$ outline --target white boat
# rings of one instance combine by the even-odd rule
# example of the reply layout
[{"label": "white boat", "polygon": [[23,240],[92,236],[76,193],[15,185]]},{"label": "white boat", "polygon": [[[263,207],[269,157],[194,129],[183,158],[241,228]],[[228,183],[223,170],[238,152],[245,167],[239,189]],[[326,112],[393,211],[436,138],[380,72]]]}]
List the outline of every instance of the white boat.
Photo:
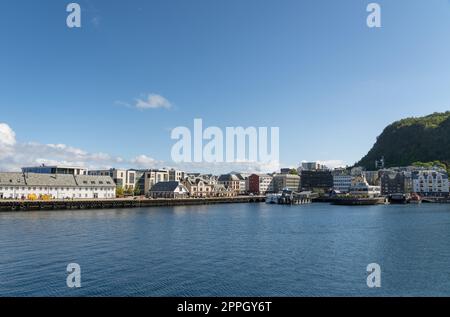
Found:
[{"label": "white boat", "polygon": [[267,194],[266,197],[266,203],[269,204],[277,204],[279,203],[279,199],[281,196],[281,194]]}]

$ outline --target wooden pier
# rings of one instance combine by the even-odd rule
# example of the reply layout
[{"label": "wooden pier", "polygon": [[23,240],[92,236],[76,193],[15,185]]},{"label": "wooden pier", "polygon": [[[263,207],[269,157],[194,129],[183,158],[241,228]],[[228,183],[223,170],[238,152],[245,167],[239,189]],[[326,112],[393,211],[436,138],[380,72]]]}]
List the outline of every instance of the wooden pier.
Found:
[{"label": "wooden pier", "polygon": [[203,198],[169,199],[148,199],[144,198],[138,199],[108,199],[102,200],[98,199],[86,200],[57,200],[43,201],[39,200],[35,201],[25,200],[0,200],[0,211],[14,212],[15,211],[33,211],[56,210],[108,209],[125,208],[159,207],[164,206],[179,206],[200,205],[217,204],[240,203],[259,203],[265,201],[265,196],[238,196],[236,197],[225,197]]}]

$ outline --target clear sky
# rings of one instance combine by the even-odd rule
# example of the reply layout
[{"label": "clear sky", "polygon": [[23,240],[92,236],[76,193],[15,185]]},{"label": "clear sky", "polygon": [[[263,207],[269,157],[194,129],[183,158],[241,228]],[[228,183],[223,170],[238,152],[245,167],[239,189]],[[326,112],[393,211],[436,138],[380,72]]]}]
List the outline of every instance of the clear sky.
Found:
[{"label": "clear sky", "polygon": [[386,125],[403,117],[416,116],[450,109],[450,2],[446,0],[413,0],[377,1],[382,7],[382,29],[369,29],[366,24],[366,5],[374,1],[352,0],[333,1],[329,0],[79,0],[82,10],[82,28],[70,30],[66,25],[66,5],[71,1],[55,0],[2,0],[0,10],[0,134],[0,170],[48,160],[82,163],[92,166],[130,164],[149,168],[153,161],[170,162],[171,140],[170,131],[177,126],[193,127],[193,118],[202,118],[205,126],[274,126],[280,128],[280,158],[282,165],[293,166],[304,160],[341,161],[350,165],[366,154]]}]

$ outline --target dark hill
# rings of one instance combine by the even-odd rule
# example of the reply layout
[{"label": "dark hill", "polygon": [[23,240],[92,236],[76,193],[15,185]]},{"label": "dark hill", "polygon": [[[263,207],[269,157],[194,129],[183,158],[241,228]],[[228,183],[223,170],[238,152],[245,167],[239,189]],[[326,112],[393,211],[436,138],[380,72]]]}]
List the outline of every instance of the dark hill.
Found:
[{"label": "dark hill", "polygon": [[441,161],[449,165],[450,161],[450,111],[443,113],[436,113],[423,117],[402,119],[387,126],[377,140],[375,144],[365,157],[364,157],[355,165],[364,167],[369,170],[373,170],[375,166],[375,161],[384,156],[386,167],[401,166],[406,166],[419,161],[424,162]]}]

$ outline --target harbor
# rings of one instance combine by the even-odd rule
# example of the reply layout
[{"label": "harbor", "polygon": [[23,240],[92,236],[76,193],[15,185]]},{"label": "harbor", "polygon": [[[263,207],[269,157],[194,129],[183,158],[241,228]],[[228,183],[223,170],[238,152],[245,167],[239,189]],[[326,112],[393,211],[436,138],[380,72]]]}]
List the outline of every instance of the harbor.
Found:
[{"label": "harbor", "polygon": [[250,203],[265,202],[265,196],[239,196],[237,197],[224,197],[202,198],[170,199],[149,199],[143,198],[137,199],[133,198],[129,199],[91,199],[85,200],[81,199],[67,200],[34,200],[0,200],[0,211],[6,212],[23,211],[63,210],[102,209],[129,208],[157,207],[172,206],[208,205],[215,204]]}]

